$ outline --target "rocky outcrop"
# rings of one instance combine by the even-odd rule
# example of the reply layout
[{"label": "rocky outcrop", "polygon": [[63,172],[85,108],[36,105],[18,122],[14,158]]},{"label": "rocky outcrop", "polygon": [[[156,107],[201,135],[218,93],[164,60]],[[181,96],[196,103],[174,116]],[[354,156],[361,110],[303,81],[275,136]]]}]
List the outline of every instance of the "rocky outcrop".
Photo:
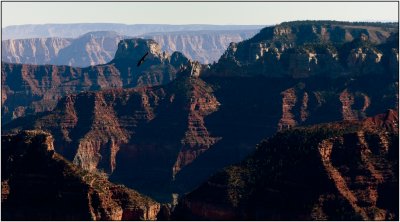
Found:
[{"label": "rocky outcrop", "polygon": [[341,91],[339,98],[342,104],[342,115],[344,120],[356,120],[361,119],[366,117],[366,111],[369,107],[371,103],[370,99],[366,94],[360,93],[350,93],[346,88],[342,93]]},{"label": "rocky outcrop", "polygon": [[[11,39],[2,41],[2,62],[15,63],[41,65],[49,64],[54,65],[65,65],[77,67],[84,67],[109,63],[114,57],[120,40],[132,38],[112,31],[95,31],[93,32],[83,33],[75,38],[63,38],[59,37],[45,38],[17,39]],[[204,64],[215,62],[223,54],[230,42],[240,42],[253,36],[259,29],[247,30],[215,31],[211,30],[205,31],[194,31],[176,32],[141,35],[140,38],[151,39],[155,40],[161,47],[162,51],[172,54],[176,51],[181,52],[190,59],[199,61]]]},{"label": "rocky outcrop", "polygon": [[[277,126],[279,131],[291,128],[295,126],[318,122],[320,121],[313,121],[320,109],[324,109],[328,104],[333,109],[340,113],[342,120],[360,120],[366,117],[370,110],[374,109],[370,97],[374,100],[380,96],[368,90],[364,92],[349,90],[353,87],[349,87],[340,92],[335,90],[328,93],[323,91],[323,87],[319,90],[310,91],[304,81],[291,88],[285,90],[281,93],[282,99],[282,116]],[[334,110],[326,111],[332,117],[338,115],[331,112]],[[396,103],[393,99],[392,102],[393,106],[388,108],[396,108]],[[339,101],[341,105],[338,104]]]},{"label": "rocky outcrop", "polygon": [[[238,43],[232,43],[216,65],[212,65],[210,69],[201,75],[206,76],[258,76],[294,78],[300,79],[317,76],[332,77],[363,75],[390,75],[396,79],[398,68],[398,40],[397,29],[390,24],[377,24],[373,23],[352,25],[343,22],[321,22],[285,23],[272,27],[267,27],[251,39]],[[59,98],[69,93],[76,93],[82,91],[110,88],[165,84],[175,78],[176,71],[189,61],[182,54],[174,53],[172,57],[161,51],[160,46],[151,40],[143,40],[135,39],[123,41],[117,48],[115,59],[108,64],[83,68],[59,67],[49,65],[42,66],[17,65],[5,63],[2,67],[2,97],[3,123],[8,122],[12,119],[37,112],[51,110]],[[79,49],[88,48],[94,57],[106,61],[106,55],[111,55],[111,50],[106,49],[111,43],[122,37],[112,33],[91,33],[82,37],[82,42],[90,41],[94,46],[83,47],[81,43],[71,44],[68,48]],[[144,55],[147,51],[151,51],[146,63],[137,68],[134,63]],[[310,30],[313,34],[307,37]],[[343,36],[339,38],[343,33],[348,33]],[[61,49],[58,54],[63,54]]]},{"label": "rocky outcrop", "polygon": [[355,115],[350,107],[354,104],[354,96],[348,93],[346,89],[345,91],[344,90],[340,95],[340,101],[341,101],[343,105],[342,108],[342,112],[344,120],[353,120],[357,119],[356,113]]},{"label": "rocky outcrop", "polygon": [[[46,116],[35,123],[35,127],[49,130],[60,133],[56,135],[56,143],[60,144],[60,153],[67,157],[77,165],[88,171],[95,171],[98,167],[106,172],[111,173],[116,169],[116,156],[120,148],[121,144],[127,144],[137,123],[141,121],[149,121],[154,118],[154,114],[153,110],[156,106],[161,92],[153,92],[144,88],[136,90],[112,90],[102,91],[98,93],[84,93],[76,95],[69,95],[61,100],[55,110],[55,115]],[[131,106],[131,113],[121,109],[128,106]],[[60,118],[61,122],[55,121]],[[90,105],[89,109],[86,108]]]},{"label": "rocky outcrop", "polygon": [[[267,60],[250,75],[242,75],[244,64],[243,43],[233,44],[226,54],[228,59],[216,65],[209,66],[185,59],[180,52],[167,57],[152,40],[134,40],[121,41],[115,60],[106,66],[96,66],[92,68],[114,67],[125,77],[120,81],[113,76],[97,80],[98,86],[89,89],[103,89],[95,92],[83,92],[63,98],[53,111],[17,119],[3,127],[4,131],[38,128],[49,130],[55,137],[57,150],[68,159],[89,170],[102,169],[110,175],[111,180],[121,182],[163,202],[170,202],[172,193],[181,195],[196,188],[208,177],[228,165],[241,161],[253,151],[256,144],[263,138],[296,126],[344,120],[354,120],[375,115],[389,109],[398,109],[398,77],[392,73],[377,69],[373,72],[364,73],[347,68],[347,57],[337,57],[342,54],[348,55],[352,49],[370,44],[365,41],[351,41],[340,45],[349,44],[341,50],[335,50],[327,44],[320,48],[316,46],[311,49],[325,51],[326,59],[314,55],[310,48],[287,48],[282,56],[280,50],[266,51],[269,45],[255,44],[253,50],[264,57],[271,52]],[[141,66],[144,74],[136,78],[136,61],[146,53],[142,50],[134,55],[135,49],[142,49],[140,45],[151,45],[153,51]],[[387,42],[377,47],[383,54],[380,64],[387,70],[389,62],[386,52],[394,48]],[[154,71],[153,67],[165,67],[166,63],[179,72],[172,76]],[[141,85],[150,85],[155,82],[163,85],[130,89],[104,89],[109,87],[127,87]],[[290,47],[291,42],[272,43],[273,48]],[[309,61],[313,76],[306,73],[308,67],[297,63],[301,61]],[[297,76],[280,75],[290,66]],[[93,81],[90,74],[81,77],[86,86]],[[337,75],[329,75],[329,69],[344,71]],[[256,65],[262,58],[254,62],[247,61],[249,66]],[[260,40],[255,37],[250,40],[253,44]],[[274,65],[279,58],[283,65]],[[286,35],[283,29],[278,34]],[[300,58],[291,62],[289,58]]]},{"label": "rocky outcrop", "polygon": [[225,75],[227,67],[235,67],[233,74],[241,76],[246,76],[263,75],[271,77],[276,77],[287,76],[295,78],[305,78],[316,75],[335,76],[339,76],[350,73],[374,74],[381,73],[388,68],[382,60],[384,56],[391,57],[390,49],[381,51],[379,45],[385,45],[389,48],[399,48],[392,44],[387,44],[387,41],[396,41],[391,37],[398,33],[398,29],[388,24],[388,27],[377,23],[352,25],[339,22],[321,21],[300,21],[298,22],[289,22],[265,28],[252,38],[237,44],[231,44],[228,49],[221,57],[217,65],[213,66],[213,70],[212,75]]},{"label": "rocky outcrop", "polygon": [[[304,122],[307,120],[308,114],[307,108],[308,106],[308,96],[307,92],[303,92],[303,96],[297,96],[299,90],[295,88],[290,88],[282,92],[282,116],[278,124],[278,130],[288,129]],[[301,99],[301,101],[297,101],[297,98]],[[300,106],[300,109],[297,107],[294,106]],[[296,109],[298,110],[293,110]]]},{"label": "rocky outcrop", "polygon": [[96,172],[90,173],[77,167],[55,152],[52,136],[45,132],[37,130],[33,131],[23,131],[16,134],[2,136],[2,218],[8,220],[155,220],[160,207],[158,203],[140,194],[121,185],[116,185],[109,182],[104,174]]},{"label": "rocky outcrop", "polygon": [[240,42],[252,37],[258,32],[258,28],[257,30],[239,30],[217,31],[192,31],[163,33],[142,35],[146,38],[152,39],[159,43],[163,50],[171,53],[175,51],[180,51],[189,58],[205,64],[216,62],[226,49],[231,42]]},{"label": "rocky outcrop", "polygon": [[[386,112],[387,113],[377,115],[372,117],[369,117],[363,120],[364,127],[374,127],[383,128],[388,131],[392,131],[396,133],[398,133],[399,130],[398,111],[396,111],[391,109]],[[387,142],[383,142],[384,145]]]},{"label": "rocky outcrop", "polygon": [[346,64],[350,67],[357,66],[359,66],[364,63],[379,63],[381,60],[382,54],[379,52],[375,50],[367,48],[359,48],[357,49],[352,49],[348,59],[348,64]]},{"label": "rocky outcrop", "polygon": [[397,173],[398,163],[398,113],[390,109],[387,113],[366,119],[360,122],[351,122],[333,123],[293,129],[277,134],[258,145],[256,152],[241,163],[227,168],[215,175],[194,191],[181,198],[172,218],[188,220],[192,219],[211,220],[346,220],[354,219],[363,220],[398,220],[398,177]]},{"label": "rocky outcrop", "polygon": [[[174,79],[179,68],[187,62],[182,54],[171,63],[171,59],[169,54],[162,52],[159,46],[153,40],[134,39],[121,41],[114,60],[106,65],[91,66],[86,68],[80,68],[65,66],[46,65],[42,66],[36,65],[25,65],[2,63],[2,88],[3,92],[2,103],[2,108],[3,112],[2,119],[3,124],[14,118],[39,112],[52,110],[61,97],[71,93],[77,93],[82,91],[103,89],[165,84]],[[141,66],[137,67],[137,63],[146,52],[150,52],[145,61]]]},{"label": "rocky outcrop", "polygon": [[188,115],[187,124],[188,127],[182,140],[182,147],[179,153],[176,161],[173,167],[173,177],[184,167],[190,164],[195,159],[203,153],[219,140],[221,138],[212,137],[205,126],[204,117],[218,110],[219,103],[216,98],[212,93],[213,91],[206,83],[193,78],[189,80],[194,83],[188,83],[194,87],[190,90],[188,96],[190,101],[185,108],[185,109],[189,111]]},{"label": "rocky outcrop", "polygon": [[[191,74],[200,66],[199,62],[189,66],[185,67],[177,80],[163,87],[103,90],[99,92],[89,92],[63,97],[52,112],[31,120],[27,117],[16,121],[11,125],[28,129],[36,128],[49,131],[54,134],[57,151],[77,165],[88,171],[94,171],[100,169],[109,174],[115,179],[133,187],[137,187],[148,192],[148,187],[139,187],[138,184],[147,184],[151,181],[142,181],[149,176],[160,183],[167,184],[172,181],[176,174],[189,165],[201,155],[213,146],[220,139],[210,134],[203,118],[217,111],[220,104],[213,94],[213,90],[203,81]],[[142,178],[138,180],[131,180],[132,176]],[[138,170],[142,168],[146,170]]]},{"label": "rocky outcrop", "polygon": [[[32,117],[17,119],[3,127],[4,131],[39,128],[52,132],[55,138],[57,151],[71,161],[87,170],[101,169],[111,175],[111,179],[125,184],[162,201],[169,201],[172,193],[184,193],[194,188],[211,174],[228,165],[239,161],[254,150],[254,145],[266,135],[272,135],[278,130],[284,130],[298,126],[331,121],[362,119],[366,116],[373,115],[388,108],[396,108],[396,90],[394,80],[375,76],[364,76],[354,77],[350,82],[347,78],[339,79],[313,78],[303,80],[279,78],[275,79],[263,77],[257,78],[202,77],[202,72],[208,68],[195,62],[190,62],[191,66],[184,66],[178,74],[179,78],[166,85],[128,89],[110,89],[97,92],[85,92],[63,97],[53,111]],[[156,184],[164,184],[161,188]]]}]

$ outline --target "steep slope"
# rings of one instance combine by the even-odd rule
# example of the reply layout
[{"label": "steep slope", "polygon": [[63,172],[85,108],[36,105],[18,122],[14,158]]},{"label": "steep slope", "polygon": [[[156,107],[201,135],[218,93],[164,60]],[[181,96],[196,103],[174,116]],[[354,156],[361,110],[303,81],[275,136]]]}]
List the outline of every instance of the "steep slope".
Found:
[{"label": "steep slope", "polygon": [[191,190],[211,174],[233,162],[238,162],[246,156],[263,137],[272,135],[277,131],[286,129],[296,126],[343,120],[355,120],[378,114],[390,108],[398,110],[398,82],[390,77],[374,76],[369,75],[360,77],[324,78],[312,78],[300,80],[285,78],[278,78],[256,77],[251,78],[235,77],[208,77],[202,79],[214,89],[214,94],[220,104],[219,109],[205,118],[205,125],[214,137],[221,138],[216,144],[187,167],[181,170],[176,177],[175,184],[184,190]]},{"label": "steep slope", "polygon": [[53,133],[60,154],[87,170],[102,169],[111,174],[112,179],[121,182],[162,201],[168,201],[172,192],[182,193],[191,190],[211,174],[225,166],[241,160],[254,149],[254,145],[264,137],[277,131],[300,125],[347,119],[359,119],[369,115],[374,115],[390,107],[396,108],[396,96],[397,90],[392,79],[376,78],[369,76],[359,77],[352,79],[310,79],[299,82],[293,79],[247,78],[209,78],[203,79],[196,77],[201,67],[194,62],[180,73],[178,79],[164,86],[104,90],[97,92],[87,92],[64,97],[52,112],[18,119],[4,126],[2,130],[29,129],[44,129]]},{"label": "steep slope", "polygon": [[[2,63],[2,123],[4,124],[12,119],[32,113],[51,110],[55,105],[59,98],[70,93],[76,93],[82,91],[102,89],[164,84],[174,79],[178,69],[188,61],[182,54],[177,52],[170,56],[168,53],[162,52],[159,46],[154,40],[138,39],[121,40],[114,60],[105,65],[92,66],[85,68],[80,68],[65,66],[45,65],[41,66],[37,65],[26,65]],[[145,61],[141,66],[137,67],[137,63],[146,52],[150,52]]]},{"label": "steep slope", "polygon": [[53,138],[49,133],[37,131],[23,131],[16,134],[2,136],[2,219],[7,220],[155,220],[160,207],[155,201],[123,186],[110,183],[104,175],[95,172],[91,173],[83,170],[69,162],[60,155],[54,151]]},{"label": "steep slope", "polygon": [[[397,33],[389,33],[385,28],[380,29],[386,32],[386,42],[378,45],[369,41],[364,35],[354,35],[354,40],[335,43],[341,54],[330,62],[319,58],[318,61],[309,60],[308,56],[303,60],[295,59],[304,56],[301,51],[308,48],[307,42],[295,43],[302,45],[294,46],[287,52],[286,63],[282,64],[268,56],[264,57],[265,63],[254,61],[248,61],[244,64],[239,56],[257,57],[246,45],[254,44],[258,46],[260,42],[269,41],[261,32],[249,40],[239,43],[237,49],[228,49],[225,55],[233,55],[227,59],[222,55],[220,62],[203,71],[200,77],[214,89],[214,94],[221,105],[218,111],[206,117],[205,124],[210,132],[221,139],[210,149],[177,174],[174,184],[183,190],[191,190],[211,174],[231,163],[239,161],[252,151],[255,144],[266,136],[270,136],[277,131],[286,129],[296,126],[343,120],[355,120],[378,114],[388,109],[398,109],[398,74],[395,70],[398,65],[398,59],[396,52],[398,48]],[[340,22],[305,22],[305,26],[311,28],[323,24],[333,26],[344,26]],[[379,29],[379,23],[374,28],[353,24],[355,30],[366,29]],[[308,37],[306,32],[291,35],[292,38],[299,39]],[[318,51],[322,48],[329,49],[331,43],[319,43]],[[271,40],[271,44],[278,44],[280,38],[287,39],[285,36]],[[296,22],[283,25],[295,28],[300,25]],[[281,25],[274,26],[263,30],[280,30]],[[311,62],[318,66],[314,71]],[[347,65],[347,58],[353,58],[349,61],[350,65]],[[359,52],[359,48],[366,51]],[[291,69],[288,64],[293,64]]]},{"label": "steep slope", "polygon": [[227,168],[215,175],[197,189],[182,198],[175,212],[176,219],[231,220],[398,220],[398,145],[398,113],[390,109],[386,114],[370,118],[360,122],[348,122],[324,124],[302,128],[296,128],[281,132],[259,144],[255,153],[241,163]]},{"label": "steep slope", "polygon": [[[201,67],[199,63],[195,63],[181,71],[181,77],[176,81],[163,87],[105,90],[98,92],[88,92],[66,96],[58,104],[53,112],[39,114],[35,118],[31,117],[18,119],[5,128],[44,129],[53,133],[58,152],[84,169],[92,171],[99,168],[112,175],[115,179],[130,185],[134,184],[138,189],[144,189],[148,186],[163,187],[160,183],[153,183],[147,179],[151,178],[168,186],[174,175],[213,145],[219,139],[210,135],[204,124],[204,117],[217,110],[219,103],[212,94],[212,89],[199,78],[189,76],[192,72],[195,76]],[[146,183],[145,187],[138,186]],[[150,171],[151,175],[145,175]],[[139,179],[131,179],[135,176]]]}]

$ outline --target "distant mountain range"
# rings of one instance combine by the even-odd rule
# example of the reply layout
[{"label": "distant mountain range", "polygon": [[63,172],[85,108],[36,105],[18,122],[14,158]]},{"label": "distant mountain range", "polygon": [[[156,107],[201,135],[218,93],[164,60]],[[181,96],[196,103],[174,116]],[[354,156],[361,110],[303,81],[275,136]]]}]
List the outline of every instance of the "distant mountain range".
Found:
[{"label": "distant mountain range", "polygon": [[164,33],[168,32],[187,31],[196,31],[207,30],[211,31],[244,30],[252,30],[264,28],[266,25],[206,25],[200,24],[178,25],[152,24],[135,24],[131,25],[114,23],[78,23],[76,24],[51,24],[29,25],[18,25],[2,28],[2,40],[13,39],[42,38],[56,37],[65,38],[76,38],[89,32],[104,31],[111,31],[119,33],[122,35],[131,36],[136,36],[150,33],[159,32]]},{"label": "distant mountain range", "polygon": [[189,31],[184,31],[164,33],[153,33],[142,35],[140,37],[152,39],[159,43],[163,50],[169,52],[177,51],[181,52],[190,59],[198,61],[205,64],[216,62],[226,50],[230,43],[243,41],[252,37],[260,30],[258,29],[253,29],[249,30],[219,30]]},{"label": "distant mountain range", "polygon": [[[104,64],[112,60],[117,49],[118,42],[123,39],[132,38],[126,35],[119,34],[113,31],[98,31],[86,33],[76,38],[62,38],[58,37],[40,38],[11,39],[2,41],[2,62],[43,65],[47,64],[62,65],[66,65],[78,67],[84,67],[93,65]],[[147,34],[138,36],[142,38],[153,39],[162,47],[162,50],[171,53],[175,51],[179,51],[185,54],[190,59],[199,61],[202,63],[211,63],[217,61],[231,42],[238,42],[250,38],[258,32],[258,29],[250,30],[233,30],[223,31],[219,30],[171,32]]]},{"label": "distant mountain range", "polygon": [[103,31],[101,32],[93,32],[83,35],[76,39],[55,37],[49,38],[13,39],[2,41],[2,61],[6,62],[24,64],[31,64],[44,65],[48,64],[61,65],[67,65],[79,67],[83,67],[100,64],[104,64],[112,60],[114,57],[119,41],[129,37],[120,35],[114,32],[109,32]]}]

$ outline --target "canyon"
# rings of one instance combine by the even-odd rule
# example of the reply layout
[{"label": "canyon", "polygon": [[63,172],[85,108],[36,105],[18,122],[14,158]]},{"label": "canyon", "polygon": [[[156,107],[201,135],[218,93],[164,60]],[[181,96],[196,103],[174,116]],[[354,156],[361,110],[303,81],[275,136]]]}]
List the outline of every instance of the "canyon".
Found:
[{"label": "canyon", "polygon": [[[160,47],[154,40],[140,39],[120,40],[116,54],[110,63],[103,65],[92,66],[84,68],[66,66],[46,65],[32,65],[22,64],[2,63],[2,124],[19,117],[34,113],[52,110],[60,98],[68,94],[91,90],[97,90],[111,88],[133,87],[147,85],[157,85],[167,83],[174,79],[177,70],[189,60],[177,51],[171,55],[165,52],[162,52]],[[137,63],[143,55],[149,53],[144,64],[137,68]]]},{"label": "canyon", "polygon": [[53,137],[48,133],[37,130],[22,131],[17,134],[2,135],[2,175],[1,182],[2,200],[2,219],[9,220],[156,220],[160,208],[160,204],[151,199],[123,186],[110,183],[105,175],[98,172],[88,172],[73,164],[54,151]]},{"label": "canyon", "polygon": [[[375,199],[365,199],[363,192],[381,192],[376,188],[381,183],[395,183],[397,179],[389,174],[394,171],[385,156],[362,153],[367,171],[378,167],[370,160],[376,160],[388,169],[381,182],[360,173],[359,180],[367,181],[373,188],[354,191],[352,187],[335,190],[343,181],[353,177],[353,171],[348,175],[341,172],[335,160],[322,161],[318,146],[338,151],[341,156],[358,157],[341,151],[341,147],[349,144],[349,150],[382,149],[367,139],[364,146],[353,141],[363,141],[365,134],[387,141],[388,153],[395,152],[395,139],[382,136],[376,130],[368,131],[360,120],[382,113],[389,109],[398,110],[398,28],[394,24],[333,22],[329,21],[305,21],[284,23],[263,29],[251,39],[231,44],[216,64],[206,65],[190,60],[178,52],[168,55],[154,40],[127,39],[121,40],[113,60],[107,64],[83,68],[48,65],[26,65],[2,63],[2,89],[3,133],[16,133],[22,130],[42,130],[53,134],[55,151],[87,172],[105,171],[112,183],[121,183],[162,203],[170,202],[173,195],[194,191],[182,199],[175,217],[209,219],[323,219],[338,219],[338,214],[327,212],[325,206],[344,207],[346,212],[341,219],[398,219],[392,205],[383,208]],[[257,171],[268,178],[281,175],[280,167],[293,168],[299,171],[281,171],[296,176],[293,181],[301,181],[301,176],[315,176],[328,185],[325,190],[312,192],[301,210],[292,205],[294,214],[284,218],[286,196],[280,197],[283,191],[276,191],[276,187],[251,194],[237,192],[246,192],[253,175],[257,177]],[[258,152],[264,152],[260,158],[268,158],[272,165],[263,165],[254,173],[245,165],[236,165],[221,173],[216,173],[227,166],[240,162],[249,155],[258,156]],[[372,128],[387,127],[388,134],[393,135],[396,110],[390,112],[391,123],[380,117],[368,119]],[[305,187],[293,188],[292,179],[283,176],[284,191],[302,200],[302,194],[307,184],[296,183]],[[252,209],[264,196],[257,199],[257,194],[264,194],[272,197],[278,206],[262,213],[264,205]],[[295,143],[303,138],[313,147],[290,153],[293,144],[284,149],[279,144]],[[335,123],[308,128],[297,127],[343,120],[351,122],[343,124]],[[136,63],[148,50],[150,55],[137,71]],[[260,140],[276,134],[273,146],[264,141],[255,149]],[[320,141],[320,132],[331,131]],[[232,191],[228,203],[223,195]],[[232,190],[226,179],[231,173]],[[354,200],[353,195],[364,201],[363,205]],[[264,171],[264,166],[274,169],[278,167],[276,171]],[[314,166],[321,170],[324,174],[314,173]],[[374,215],[362,213],[367,210],[374,210]],[[260,179],[259,188],[268,182]],[[315,207],[315,213],[310,213],[310,204]],[[269,148],[277,145],[283,152]]]},{"label": "canyon", "polygon": [[[108,63],[113,59],[117,50],[119,41],[125,39],[134,38],[112,31],[97,31],[93,32],[88,32],[74,38],[50,37],[23,39],[8,39],[2,41],[2,61],[9,63],[44,65],[48,64],[55,65],[64,65],[78,67],[85,67]],[[198,61],[204,64],[217,61],[231,42],[239,42],[249,38],[257,33],[259,29],[253,29],[249,30],[217,30],[189,31],[154,33],[150,33],[134,36],[137,38],[153,39],[160,45],[162,50],[171,54],[176,51],[183,53],[187,58]]]},{"label": "canyon", "polygon": [[399,216],[398,193],[398,144],[398,112],[390,109],[386,113],[367,118],[361,121],[356,120],[315,125],[304,127],[295,127],[289,130],[282,131],[258,144],[255,152],[240,163],[231,166],[214,175],[199,187],[182,198],[171,217],[178,220],[397,220]]},{"label": "canyon", "polygon": [[231,42],[241,42],[254,36],[260,29],[255,29],[253,30],[234,30],[212,31],[193,31],[189,32],[185,31],[164,33],[151,33],[140,36],[142,37],[152,39],[159,43],[164,51],[170,52],[177,51],[181,52],[190,59],[198,61],[203,64],[210,64],[218,61],[218,60],[225,51]]}]

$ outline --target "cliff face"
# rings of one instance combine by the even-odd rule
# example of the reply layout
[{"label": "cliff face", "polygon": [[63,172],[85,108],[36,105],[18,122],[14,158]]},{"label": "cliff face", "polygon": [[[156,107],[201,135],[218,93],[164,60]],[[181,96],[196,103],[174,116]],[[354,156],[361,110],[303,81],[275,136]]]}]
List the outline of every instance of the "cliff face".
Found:
[{"label": "cliff face", "polygon": [[163,50],[171,53],[175,51],[180,51],[189,58],[205,64],[216,62],[226,49],[231,42],[240,42],[252,37],[259,31],[257,30],[234,30],[230,31],[208,31],[176,32],[144,35],[143,37],[152,39],[159,43]]},{"label": "cliff face", "polygon": [[58,37],[50,38],[15,39],[11,39],[2,41],[2,62],[22,64],[45,65],[49,64],[54,65],[65,65],[77,67],[83,67],[107,63],[113,59],[118,45],[119,41],[128,37],[112,32],[89,32],[75,39]]},{"label": "cliff face", "polygon": [[73,39],[62,38],[58,38],[47,38],[25,39],[14,39],[6,40],[2,41],[2,61],[12,63],[35,64],[51,64],[54,58],[58,56],[60,50],[70,45],[72,40]]},{"label": "cliff face", "polygon": [[[49,64],[58,65],[65,65],[77,67],[81,67],[92,66],[100,64],[105,64],[113,59],[119,42],[127,37],[114,32],[89,32],[72,41],[70,45],[60,50],[58,55],[52,58]],[[41,64],[40,62],[35,64]]]},{"label": "cliff face", "polygon": [[[193,87],[190,90],[186,92],[188,102],[184,108],[187,113],[187,128],[184,136],[181,141],[182,146],[175,163],[173,167],[173,177],[184,167],[191,163],[199,156],[206,151],[219,140],[222,138],[212,137],[205,124],[204,118],[209,115],[217,111],[220,104],[217,99],[213,94],[213,90],[204,82],[196,78],[190,78],[187,84]],[[199,64],[194,64],[186,72],[191,75],[196,75],[195,71]]]},{"label": "cliff face", "polygon": [[[227,67],[234,67],[234,74],[244,76],[264,75],[272,77],[287,76],[295,78],[304,78],[317,75],[334,76],[339,76],[350,72],[369,73],[380,73],[386,67],[386,63],[381,61],[384,57],[391,58],[393,53],[383,48],[398,48],[398,43],[394,40],[393,36],[398,36],[398,30],[395,26],[391,27],[384,27],[378,24],[352,25],[347,25],[336,22],[326,22],[322,21],[318,22],[293,22],[283,23],[276,26],[264,28],[256,35],[252,38],[243,42],[230,44],[227,51],[222,55],[217,65],[213,67],[215,72],[214,75],[227,75]],[[386,44],[387,40],[393,42],[393,44]]]},{"label": "cliff face", "polygon": [[17,134],[2,136],[2,218],[8,220],[155,220],[160,207],[158,203],[140,194],[121,185],[116,185],[109,182],[105,175],[96,172],[90,173],[79,168],[66,160],[55,152],[53,143],[54,139],[50,134],[38,130],[34,131],[23,131]]},{"label": "cliff face", "polygon": [[277,131],[283,130],[297,126],[344,120],[358,120],[370,116],[376,115],[387,109],[398,109],[397,102],[398,91],[397,86],[397,80],[387,77],[367,75],[356,77],[326,78],[321,77],[298,80],[290,78],[244,77],[202,77],[214,90],[214,94],[220,104],[219,109],[205,118],[205,125],[213,136],[221,139],[189,166],[183,169],[178,173],[175,183],[190,190],[203,181],[199,178],[206,178],[211,174],[231,163],[238,162],[253,151],[255,144],[267,135],[272,135]]},{"label": "cliff face", "polygon": [[390,109],[387,113],[358,122],[333,123],[293,129],[279,133],[258,145],[255,153],[239,164],[230,167],[215,175],[198,188],[181,199],[173,218],[180,219],[231,220],[379,220],[398,220],[398,113]]},{"label": "cliff face", "polygon": [[[213,94],[213,90],[202,80],[194,76],[200,67],[200,63],[194,63],[190,66],[182,69],[179,79],[163,87],[105,90],[98,92],[89,92],[63,97],[53,111],[49,114],[45,113],[34,118],[29,117],[17,120],[11,123],[11,128],[15,127],[44,129],[54,133],[57,151],[83,169],[91,171],[101,169],[110,174],[114,179],[145,190],[151,181],[145,180],[151,178],[165,184],[170,183],[175,175],[208,149],[220,139],[211,135],[204,122],[204,117],[218,110],[219,103]],[[132,177],[141,179],[132,181]],[[145,187],[138,186],[146,183]]]},{"label": "cliff face", "polygon": [[[170,55],[161,51],[159,46],[153,41],[149,40],[134,39],[121,41],[114,60],[105,65],[92,66],[85,68],[80,68],[65,66],[45,65],[41,66],[37,65],[26,65],[2,63],[2,88],[3,92],[2,103],[2,122],[5,123],[15,118],[29,114],[53,109],[59,98],[67,94],[90,90],[95,90],[111,88],[116,88],[164,84],[174,79],[178,69],[188,61],[182,54],[175,54],[172,64]],[[145,61],[141,66],[137,67],[137,63],[146,52],[150,52]]]},{"label": "cliff face", "polygon": [[[395,27],[376,24],[360,25],[353,25],[330,22],[311,22],[299,23],[293,22],[265,28],[251,39],[238,43],[232,43],[216,65],[211,66],[211,69],[201,75],[206,76],[258,76],[294,78],[302,79],[315,76],[336,77],[351,75],[389,75],[396,79],[398,71],[398,31]],[[115,59],[108,64],[83,68],[76,68],[48,65],[44,66],[18,65],[5,63],[2,67],[2,97],[3,123],[24,115],[52,109],[59,98],[69,93],[76,93],[82,91],[109,88],[164,84],[175,78],[176,71],[189,61],[180,53],[164,54],[154,41],[136,39],[123,41],[116,49]],[[59,50],[59,55],[66,54],[82,55],[74,52],[79,49],[87,49],[91,59],[70,58],[71,61],[89,61],[100,60],[105,61],[112,56],[112,44],[122,37],[112,33],[97,32],[85,35],[78,41],[63,49]],[[147,62],[138,68],[133,64],[142,57],[147,51],[151,51]],[[176,45],[176,50],[183,50],[185,46],[198,44],[181,44]],[[188,37],[188,41],[199,39],[194,37]]]},{"label": "cliff face", "polygon": [[[355,49],[362,48],[359,58],[378,49],[383,55],[377,65],[374,59],[365,59],[362,66],[350,66],[346,56],[334,56],[336,52],[330,50],[329,44],[323,49],[330,53],[325,60],[313,54],[300,54],[308,48],[291,48],[292,52],[285,56],[275,49],[261,68],[257,62],[249,62],[249,66],[259,67],[244,75],[241,68],[243,60],[235,54],[244,49],[240,44],[234,44],[226,53],[230,61],[221,61],[211,67],[187,60],[180,52],[170,56],[160,52],[159,47],[153,40],[123,40],[114,59],[108,66],[96,66],[91,69],[114,68],[124,77],[119,80],[117,75],[106,75],[109,71],[101,72],[107,79],[95,73],[80,78],[85,81],[81,88],[93,83],[90,78],[98,78],[95,89],[104,89],[110,87],[126,87],[140,85],[150,85],[155,82],[163,85],[130,89],[109,89],[96,92],[85,92],[64,97],[53,111],[15,120],[2,128],[6,130],[41,128],[50,131],[55,137],[57,151],[76,164],[88,170],[102,169],[111,175],[111,179],[125,184],[162,201],[170,201],[172,193],[182,194],[195,188],[211,175],[230,164],[237,163],[254,151],[254,147],[261,139],[283,130],[297,126],[344,120],[357,120],[380,113],[388,109],[398,109],[398,75],[394,72],[396,42],[391,40],[393,34],[384,44],[376,45],[361,38],[340,44],[338,55],[350,55]],[[136,77],[135,65],[130,66],[132,60],[136,61],[147,51],[151,51],[142,67],[141,76]],[[165,63],[179,71],[175,74],[162,74],[152,67],[165,67]],[[22,108],[12,109],[16,116],[30,111]],[[310,76],[304,62],[312,64],[311,70],[320,70]],[[289,68],[295,72],[296,76],[280,75]],[[331,70],[343,70],[337,75],[328,75]],[[286,29],[278,30],[275,35],[289,33]],[[276,61],[284,58],[286,62],[282,67]],[[254,37],[249,42],[262,41]]]},{"label": "cliff face", "polygon": [[129,89],[112,89],[64,96],[52,112],[16,120],[4,126],[3,130],[28,129],[38,128],[50,131],[54,135],[57,151],[71,161],[87,170],[101,169],[110,174],[113,180],[121,182],[162,201],[169,200],[171,192],[183,193],[191,190],[211,174],[228,165],[239,161],[254,150],[254,145],[266,135],[271,135],[278,130],[283,130],[297,126],[330,121],[362,119],[366,116],[374,115],[388,108],[396,108],[397,89],[391,79],[376,78],[365,76],[352,79],[310,79],[299,82],[295,79],[245,78],[196,77],[200,67],[194,63],[190,66],[183,68],[176,80],[164,86],[144,87]]},{"label": "cliff face", "polygon": [[[95,32],[89,32],[73,39],[57,37],[49,38],[15,39],[10,39],[2,41],[2,61],[9,63],[44,65],[48,64],[57,65],[65,65],[77,67],[85,67],[108,63],[113,59],[117,49],[120,40],[132,38],[112,31],[97,31]],[[231,42],[240,42],[253,36],[259,29],[254,30],[208,31],[191,31],[141,35],[140,38],[153,39],[160,45],[162,50],[171,54],[176,51],[181,52],[190,59],[199,61],[205,64],[217,61]]]}]

